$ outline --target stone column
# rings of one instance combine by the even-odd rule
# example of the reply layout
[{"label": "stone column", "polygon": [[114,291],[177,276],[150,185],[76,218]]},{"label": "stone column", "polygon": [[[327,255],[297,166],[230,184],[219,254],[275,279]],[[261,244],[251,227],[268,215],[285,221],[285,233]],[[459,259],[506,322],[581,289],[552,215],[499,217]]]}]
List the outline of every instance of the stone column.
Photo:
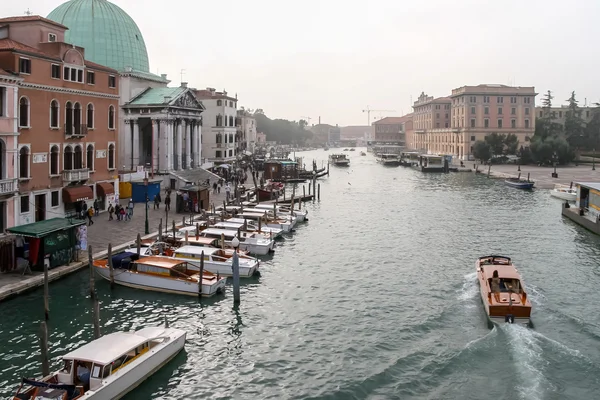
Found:
[{"label": "stone column", "polygon": [[196,157],[198,161],[196,166],[200,167],[201,166],[203,162],[202,157],[202,128],[200,122],[202,121],[198,121],[198,123],[196,127],[197,134],[195,139],[196,149]]},{"label": "stone column", "polygon": [[[153,119],[152,122],[152,126],[151,161],[152,165],[151,166],[152,171],[158,171],[160,166],[159,156],[161,155],[161,148],[159,132],[161,125],[159,120]],[[164,133],[161,134],[164,136]]]},{"label": "stone column", "polygon": [[177,159],[177,169],[180,170],[184,168],[182,168],[183,152],[183,120],[179,120],[177,127],[176,155]]},{"label": "stone column", "polygon": [[169,171],[173,169],[174,142],[174,122],[175,121],[171,120],[166,122],[166,130],[167,134],[165,150],[166,155],[166,159],[165,170]]},{"label": "stone column", "polygon": [[122,138],[120,150],[121,158],[120,156],[121,165],[129,166],[132,170],[134,167],[131,150],[132,146],[133,136],[132,126],[133,120],[124,120],[126,128],[125,134],[121,136]]},{"label": "stone column", "polygon": [[141,164],[140,163],[140,150],[141,142],[140,144],[139,129],[139,125],[137,120],[132,120],[133,128],[132,153],[132,165],[133,163],[132,169]]},{"label": "stone column", "polygon": [[185,168],[187,169],[191,168],[192,152],[192,135],[193,123],[191,120],[186,123],[186,128],[185,133],[186,131],[185,142],[185,147],[186,163]]}]

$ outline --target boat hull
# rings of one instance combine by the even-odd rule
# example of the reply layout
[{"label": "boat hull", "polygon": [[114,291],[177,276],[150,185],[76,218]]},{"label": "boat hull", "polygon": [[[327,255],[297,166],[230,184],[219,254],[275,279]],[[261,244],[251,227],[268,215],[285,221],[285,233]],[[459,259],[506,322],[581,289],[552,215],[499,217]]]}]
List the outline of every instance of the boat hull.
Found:
[{"label": "boat hull", "polygon": [[[122,269],[115,269],[114,274],[114,282],[120,285],[138,289],[168,293],[198,296],[198,283],[181,279],[174,279],[146,274],[144,274]],[[202,283],[202,297],[211,297],[218,293],[224,293],[225,287],[226,279],[222,278],[212,283]],[[110,281],[110,272],[109,267],[94,265],[96,272],[103,278]]]},{"label": "boat hull", "polygon": [[550,192],[551,196],[560,199],[575,202],[577,197],[576,193],[574,193],[562,192],[554,189]]},{"label": "boat hull", "polygon": [[534,185],[534,182],[517,182],[513,181],[505,180],[505,184],[511,187],[512,187],[523,190],[528,190],[533,189]]},{"label": "boat hull", "polygon": [[344,160],[346,161],[335,161],[334,164],[336,166],[342,167],[346,167],[350,165],[350,161],[348,160]]},{"label": "boat hull", "polygon": [[270,191],[258,188],[257,190],[256,188],[256,193],[259,201],[268,201],[279,198],[279,191],[273,190],[272,192]]},{"label": "boat hull", "polygon": [[80,399],[106,400],[119,399],[123,397],[172,360],[184,347],[186,339],[186,332],[182,330],[169,328],[165,328],[165,332],[169,332],[168,336],[168,341],[161,343],[152,348],[152,351],[147,352],[148,356],[133,361],[125,367],[116,372],[108,377],[102,387],[98,389],[89,391],[84,394]]}]

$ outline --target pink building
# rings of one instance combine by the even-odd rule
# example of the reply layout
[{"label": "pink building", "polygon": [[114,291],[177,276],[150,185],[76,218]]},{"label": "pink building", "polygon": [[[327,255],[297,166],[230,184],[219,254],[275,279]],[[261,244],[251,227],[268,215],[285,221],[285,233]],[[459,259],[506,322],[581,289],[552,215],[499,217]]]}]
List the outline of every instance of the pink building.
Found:
[{"label": "pink building", "polygon": [[[434,99],[423,94],[414,105],[415,113],[415,133],[412,148],[430,153],[453,155],[464,160],[472,159],[473,146],[476,141],[482,140],[491,133],[508,134],[515,134],[523,146],[533,136],[535,129],[535,87],[514,87],[503,85],[483,84],[475,86],[464,86],[453,90],[450,97]],[[449,120],[447,114],[448,107],[450,111]]]},{"label": "pink building", "polygon": [[17,176],[17,168],[15,167],[18,163],[17,155],[18,137],[17,103],[19,98],[18,93],[18,85],[22,79],[1,69],[0,70],[0,234],[6,229],[15,225],[15,219],[18,212],[14,195],[18,193]]}]

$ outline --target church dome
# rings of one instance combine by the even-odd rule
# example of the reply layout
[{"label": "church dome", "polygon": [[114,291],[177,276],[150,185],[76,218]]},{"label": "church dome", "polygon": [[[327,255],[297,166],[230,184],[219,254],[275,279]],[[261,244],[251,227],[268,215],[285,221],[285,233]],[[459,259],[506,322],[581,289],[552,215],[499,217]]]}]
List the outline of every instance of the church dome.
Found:
[{"label": "church dome", "polygon": [[70,0],[54,9],[47,18],[69,27],[65,34],[65,42],[85,48],[85,59],[120,71],[124,71],[129,68],[142,72],[149,72],[149,61],[146,46],[140,30],[132,18],[118,6],[106,0]]}]

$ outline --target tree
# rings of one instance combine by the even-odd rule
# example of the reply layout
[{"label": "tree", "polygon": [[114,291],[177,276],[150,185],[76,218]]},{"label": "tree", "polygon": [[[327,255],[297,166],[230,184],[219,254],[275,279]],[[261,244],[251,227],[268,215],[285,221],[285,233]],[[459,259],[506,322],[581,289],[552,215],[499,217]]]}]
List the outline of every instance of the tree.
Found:
[{"label": "tree", "polygon": [[517,153],[517,149],[519,148],[519,142],[518,137],[514,134],[507,134],[504,140],[504,147],[505,145],[504,154],[507,155],[513,155]]},{"label": "tree", "polygon": [[306,122],[302,120],[298,122],[281,119],[276,119],[272,120],[265,115],[262,109],[257,109],[253,115],[256,121],[257,131],[265,133],[268,141],[275,141],[282,144],[303,143],[313,135],[310,131],[304,129]]},{"label": "tree", "polygon": [[308,124],[308,122],[306,120],[302,119],[298,121],[298,126],[299,124],[300,129],[304,130],[305,128]]},{"label": "tree", "polygon": [[492,153],[490,144],[486,141],[476,141],[473,146],[473,154],[475,158],[480,160],[484,162],[486,162],[491,159]]},{"label": "tree", "polygon": [[536,123],[534,136],[544,139],[549,138],[547,137],[563,136],[563,126],[559,123],[554,122],[550,119],[545,117],[536,120]]},{"label": "tree", "polygon": [[554,98],[554,96],[552,96],[552,92],[549,89],[542,100],[543,114],[544,118],[550,118],[550,114],[552,105],[552,101]]},{"label": "tree", "polygon": [[504,152],[504,144],[506,136],[503,134],[493,133],[485,137],[485,142],[489,145],[492,155],[502,155]]},{"label": "tree", "polygon": [[600,108],[598,104],[596,104],[596,108],[593,113],[592,119],[588,122],[584,130],[585,145],[579,147],[587,147],[587,149],[600,149]]},{"label": "tree", "polygon": [[570,145],[577,147],[582,145],[581,140],[584,136],[584,122],[581,116],[581,110],[578,105],[575,95],[575,92],[573,91],[570,98],[567,101],[569,102],[565,120],[564,129],[565,135]]},{"label": "tree", "polygon": [[569,143],[563,137],[551,137],[544,139],[535,136],[530,147],[533,160],[540,164],[552,165],[554,152],[557,155],[559,164],[566,164],[573,160],[575,155]]}]

